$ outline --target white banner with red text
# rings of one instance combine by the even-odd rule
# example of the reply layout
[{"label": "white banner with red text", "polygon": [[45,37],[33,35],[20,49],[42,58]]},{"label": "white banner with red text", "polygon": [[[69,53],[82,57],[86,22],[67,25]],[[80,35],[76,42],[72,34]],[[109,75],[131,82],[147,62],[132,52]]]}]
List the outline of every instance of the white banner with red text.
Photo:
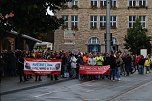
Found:
[{"label": "white banner with red text", "polygon": [[27,74],[38,74],[42,75],[51,74],[60,74],[61,72],[61,60],[57,59],[43,59],[29,58],[24,58],[24,73]]},{"label": "white banner with red text", "polygon": [[110,65],[103,66],[99,66],[85,65],[80,65],[79,72],[81,74],[109,74],[110,72]]}]

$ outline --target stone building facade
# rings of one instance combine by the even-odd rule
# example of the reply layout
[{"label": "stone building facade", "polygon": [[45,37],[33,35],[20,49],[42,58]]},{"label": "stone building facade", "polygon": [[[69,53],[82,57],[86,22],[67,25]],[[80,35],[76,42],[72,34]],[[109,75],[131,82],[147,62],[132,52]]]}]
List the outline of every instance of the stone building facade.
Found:
[{"label": "stone building facade", "polygon": [[[60,11],[59,11],[55,14],[59,17],[63,17],[65,21],[65,26],[63,26],[58,30],[55,31],[54,38],[54,50],[61,50],[61,49],[65,50],[69,50],[76,49],[82,52],[94,51],[105,52],[105,39],[104,34],[106,31],[106,0],[73,0],[72,2],[64,4],[64,5]],[[146,30],[148,35],[152,36],[152,0],[112,0],[111,3],[111,8],[110,12],[111,16],[111,22],[110,20],[111,25],[111,29],[110,30],[112,34],[113,45],[112,49],[115,50],[123,50],[124,48],[124,38],[127,33],[128,28],[132,27],[134,22],[137,17],[141,20],[141,23]]]}]

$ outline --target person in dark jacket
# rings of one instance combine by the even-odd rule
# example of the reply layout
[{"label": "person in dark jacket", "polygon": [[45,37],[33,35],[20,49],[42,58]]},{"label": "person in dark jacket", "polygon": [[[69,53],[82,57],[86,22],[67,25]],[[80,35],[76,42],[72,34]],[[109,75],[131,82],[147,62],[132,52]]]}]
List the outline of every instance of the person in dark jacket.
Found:
[{"label": "person in dark jacket", "polygon": [[113,82],[115,80],[116,72],[116,58],[114,57],[114,53],[112,52],[110,56],[110,79],[111,81],[113,77]]},{"label": "person in dark jacket", "polygon": [[143,55],[141,55],[140,58],[138,65],[139,63],[139,74],[144,74],[144,67],[145,59]]},{"label": "person in dark jacket", "polygon": [[8,68],[9,76],[16,76],[16,71],[17,63],[17,59],[14,53],[15,52],[10,51],[12,52],[9,52],[8,59],[8,65],[9,63]]},{"label": "person in dark jacket", "polygon": [[62,58],[62,62],[61,65],[62,63],[61,68],[61,73],[62,77],[66,77],[66,75],[65,75],[67,72],[67,57],[65,53],[63,55],[62,53],[61,60]]},{"label": "person in dark jacket", "polygon": [[20,55],[18,59],[18,66],[17,70],[19,75],[20,82],[27,81],[28,81],[25,74],[24,73],[24,58],[22,54],[20,52]]},{"label": "person in dark jacket", "polygon": [[132,60],[130,54],[126,54],[128,55],[124,58],[125,67],[126,73],[127,71],[127,76],[129,76],[131,69]]},{"label": "person in dark jacket", "polygon": [[3,59],[1,52],[0,55],[0,81],[1,83],[1,79],[4,74],[4,67],[5,63]]}]

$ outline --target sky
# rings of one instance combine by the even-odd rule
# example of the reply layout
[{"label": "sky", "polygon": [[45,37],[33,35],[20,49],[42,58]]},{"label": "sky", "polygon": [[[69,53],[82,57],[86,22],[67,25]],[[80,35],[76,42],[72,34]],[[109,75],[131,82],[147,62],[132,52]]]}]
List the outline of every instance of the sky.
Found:
[{"label": "sky", "polygon": [[54,16],[54,13],[53,13],[51,9],[50,11],[48,6],[47,11],[47,13],[52,16]]}]

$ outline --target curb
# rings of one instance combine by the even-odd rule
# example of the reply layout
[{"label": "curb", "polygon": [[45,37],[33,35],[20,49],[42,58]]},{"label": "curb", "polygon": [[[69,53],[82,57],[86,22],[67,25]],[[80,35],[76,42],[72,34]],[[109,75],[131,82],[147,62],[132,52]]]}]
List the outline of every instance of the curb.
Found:
[{"label": "curb", "polygon": [[33,89],[45,86],[52,85],[59,83],[64,82],[71,80],[72,79],[65,79],[63,80],[53,81],[48,83],[36,85],[32,86],[19,89],[8,91],[4,92],[6,91],[0,93],[0,95],[5,95],[18,92],[25,90]]}]

